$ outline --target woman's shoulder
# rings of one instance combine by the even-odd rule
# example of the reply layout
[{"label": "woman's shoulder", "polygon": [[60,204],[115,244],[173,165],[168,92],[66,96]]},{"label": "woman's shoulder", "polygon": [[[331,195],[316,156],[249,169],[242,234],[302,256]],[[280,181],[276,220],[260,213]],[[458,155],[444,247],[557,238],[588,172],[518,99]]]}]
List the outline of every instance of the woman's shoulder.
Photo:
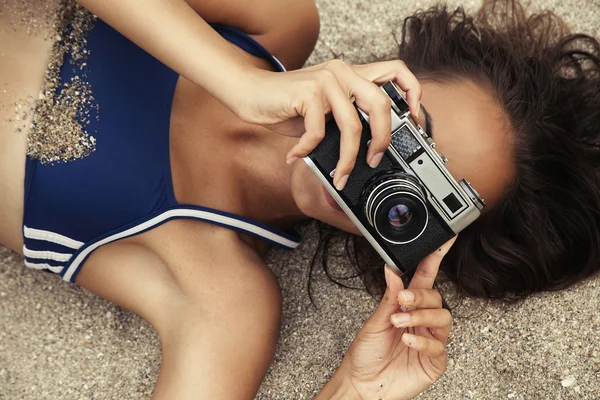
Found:
[{"label": "woman's shoulder", "polygon": [[187,304],[191,298],[202,306],[222,304],[232,292],[237,296],[241,290],[255,291],[278,303],[281,295],[275,275],[266,265],[259,253],[235,232],[219,227],[194,221],[174,220],[135,237],[104,246],[93,253],[77,276],[76,283],[98,295],[125,306],[145,318],[169,318],[167,310],[177,308],[177,304]]},{"label": "woman's shoulder", "polygon": [[250,2],[238,0],[210,0],[187,0],[188,4],[205,20],[210,23],[228,25],[250,35],[275,56],[289,69],[296,69],[301,67],[312,51],[317,40],[320,26],[318,10],[313,0],[284,1],[274,0],[261,0]]},{"label": "woman's shoulder", "polygon": [[267,268],[262,257],[263,253],[262,248],[246,237],[230,229],[195,220],[172,220],[139,235],[111,243],[96,250],[83,267],[82,274],[89,265],[105,268],[116,263],[120,265],[127,264],[134,269],[141,268],[148,271],[157,268],[166,268],[178,281],[185,282],[191,275],[216,276],[231,273],[232,269],[245,268]]}]

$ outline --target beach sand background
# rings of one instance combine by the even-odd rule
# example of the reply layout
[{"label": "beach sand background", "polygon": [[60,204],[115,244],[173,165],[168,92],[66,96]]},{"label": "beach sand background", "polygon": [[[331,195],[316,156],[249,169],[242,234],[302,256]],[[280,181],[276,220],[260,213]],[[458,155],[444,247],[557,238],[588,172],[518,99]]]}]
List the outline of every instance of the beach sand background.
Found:
[{"label": "beach sand background", "polygon": [[[139,318],[75,286],[65,284],[54,276],[24,268],[20,257],[0,247],[0,399],[136,399],[149,397],[159,370],[160,348],[158,339],[150,326]],[[600,280],[597,276],[561,293],[539,294],[520,304],[508,305],[469,300],[454,309],[454,326],[448,347],[450,360],[445,376],[420,397],[428,399],[600,399]],[[269,254],[269,264],[279,278],[284,295],[284,305],[281,334],[274,361],[256,399],[311,399],[334,371],[355,334],[377,304],[365,292],[341,288],[330,282],[319,269],[314,276],[313,291],[316,307],[309,301],[306,286],[309,266],[316,248],[318,233],[311,225],[302,228],[304,243],[294,252],[275,250]],[[350,63],[362,62],[396,53],[392,32],[406,15],[435,3],[429,1],[383,0],[317,0],[322,22],[321,35],[310,64],[341,56]],[[600,0],[574,1],[543,0],[535,2],[533,9],[552,9],[575,29],[600,37]],[[336,260],[336,269],[340,274],[348,269],[347,260],[341,257]],[[473,11],[479,2],[468,1],[459,3]]]}]

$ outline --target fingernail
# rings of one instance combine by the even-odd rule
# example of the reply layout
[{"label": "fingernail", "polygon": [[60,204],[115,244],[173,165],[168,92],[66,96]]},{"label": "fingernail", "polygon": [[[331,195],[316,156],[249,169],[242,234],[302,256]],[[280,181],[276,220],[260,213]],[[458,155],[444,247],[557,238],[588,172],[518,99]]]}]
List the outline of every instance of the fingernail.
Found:
[{"label": "fingernail", "polygon": [[401,313],[399,314],[392,314],[391,319],[392,323],[396,326],[403,325],[409,322],[411,318],[409,313]]},{"label": "fingernail", "polygon": [[371,159],[369,163],[369,166],[372,168],[376,168],[379,164],[382,158],[384,153],[382,152],[375,154]]},{"label": "fingernail", "polygon": [[339,179],[339,180],[336,186],[337,191],[341,191],[345,186],[349,177],[349,175],[346,175]]},{"label": "fingernail", "polygon": [[401,291],[398,296],[399,300],[403,303],[408,303],[414,301],[415,297],[413,293],[409,291]]},{"label": "fingernail", "polygon": [[288,165],[292,164],[299,159],[297,158],[299,157],[290,157],[290,158],[286,160],[286,162]]},{"label": "fingernail", "polygon": [[402,336],[402,340],[405,341],[403,342],[410,346],[414,345],[415,341],[414,335],[408,333],[404,333]]},{"label": "fingernail", "polygon": [[391,274],[393,273],[388,265],[386,264],[384,267],[384,275],[386,283],[386,287],[387,285],[389,288],[389,284],[391,277],[390,273]]}]

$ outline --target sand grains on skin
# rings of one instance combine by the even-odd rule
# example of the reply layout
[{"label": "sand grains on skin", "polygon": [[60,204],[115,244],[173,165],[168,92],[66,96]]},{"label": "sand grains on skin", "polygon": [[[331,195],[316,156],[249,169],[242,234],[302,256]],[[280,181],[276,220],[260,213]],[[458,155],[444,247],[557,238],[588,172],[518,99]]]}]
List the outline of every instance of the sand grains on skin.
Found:
[{"label": "sand grains on skin", "polygon": [[0,20],[5,21],[5,26],[0,27],[0,29],[7,29],[15,32],[24,31],[29,35],[34,36],[44,35],[46,40],[50,38],[49,33],[54,25],[56,14],[55,15],[56,0],[0,0]]},{"label": "sand grains on skin", "polygon": [[[4,69],[0,67],[0,73],[10,71],[15,55],[13,50],[15,46],[31,44],[26,38],[34,39],[49,40],[55,24],[57,0],[0,0],[0,66],[9,66]],[[0,83],[0,123],[3,127],[9,124],[14,126],[14,131],[18,133],[26,132],[35,107],[35,98],[31,96],[21,97],[14,92],[15,82],[10,78]],[[24,39],[12,43],[15,37]],[[20,81],[17,76],[16,82]]]},{"label": "sand grains on skin", "polygon": [[[96,18],[72,0],[61,0],[51,38],[54,42],[50,59],[45,75],[44,83],[37,100],[31,128],[28,137],[28,147],[27,154],[32,158],[39,160],[44,164],[66,162],[85,157],[95,150],[96,140],[88,131],[87,127],[94,118],[99,119],[99,107],[93,96],[91,86],[86,80],[87,62],[89,52],[86,48],[86,34],[94,25]],[[61,68],[72,68],[77,72],[69,82],[61,82]],[[67,53],[71,56],[68,65],[64,64]]]}]

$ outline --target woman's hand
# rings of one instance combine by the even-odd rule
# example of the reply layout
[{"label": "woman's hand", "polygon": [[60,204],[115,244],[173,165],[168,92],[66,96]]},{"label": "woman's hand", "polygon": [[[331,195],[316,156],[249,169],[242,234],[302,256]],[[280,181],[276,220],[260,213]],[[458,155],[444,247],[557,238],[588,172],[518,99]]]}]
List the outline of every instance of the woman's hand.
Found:
[{"label": "woman's hand", "polygon": [[432,287],[442,259],[456,239],[452,239],[421,262],[407,290],[405,290],[401,279],[386,266],[385,271],[387,289],[381,304],[360,330],[331,381],[325,387],[317,398],[322,399],[342,398],[347,399],[383,399],[387,400],[410,399],[423,391],[440,378],[446,369],[447,355],[445,348],[451,327],[452,319],[448,310],[442,308],[442,297]]},{"label": "woman's hand", "polygon": [[287,155],[288,164],[305,156],[316,147],[325,135],[325,115],[332,112],[341,133],[340,157],[334,177],[334,184],[339,191],[344,186],[354,166],[359,147],[362,128],[358,115],[352,103],[353,98],[358,107],[369,115],[371,129],[373,138],[367,155],[367,163],[373,167],[377,166],[391,139],[390,99],[376,86],[390,80],[395,82],[406,94],[410,109],[414,116],[418,117],[421,88],[416,78],[401,60],[389,61],[357,66],[349,66],[339,60],[335,60],[307,68],[283,73],[276,73],[264,71],[250,71],[253,78],[246,80],[245,91],[249,94],[240,96],[248,101],[241,101],[234,110],[237,115],[247,122],[266,126],[282,134],[302,138]]}]

